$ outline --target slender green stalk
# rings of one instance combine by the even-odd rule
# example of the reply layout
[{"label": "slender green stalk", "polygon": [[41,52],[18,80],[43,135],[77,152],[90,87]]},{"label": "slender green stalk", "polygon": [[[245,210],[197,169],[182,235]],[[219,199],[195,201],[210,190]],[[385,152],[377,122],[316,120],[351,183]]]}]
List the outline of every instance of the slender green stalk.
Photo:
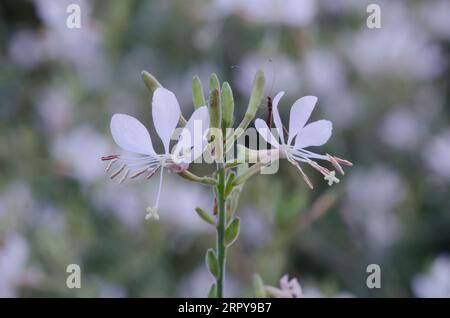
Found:
[{"label": "slender green stalk", "polygon": [[224,280],[225,273],[226,255],[225,234],[226,220],[225,199],[226,201],[225,192],[225,171],[223,163],[218,163],[218,181],[216,194],[217,196],[218,211],[217,234],[217,254],[219,266],[219,274],[216,280],[217,284],[217,298],[223,298]]},{"label": "slender green stalk", "polygon": [[186,170],[187,171],[185,171],[178,173],[179,176],[190,181],[201,183],[207,185],[217,185],[217,184],[216,180],[206,176],[202,177],[196,175]]}]

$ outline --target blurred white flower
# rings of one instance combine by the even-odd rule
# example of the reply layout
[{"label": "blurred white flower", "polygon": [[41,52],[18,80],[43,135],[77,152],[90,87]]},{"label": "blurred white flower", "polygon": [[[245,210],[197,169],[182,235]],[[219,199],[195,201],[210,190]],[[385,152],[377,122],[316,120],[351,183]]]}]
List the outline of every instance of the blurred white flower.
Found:
[{"label": "blurred white flower", "polygon": [[6,187],[0,193],[0,230],[9,230],[22,224],[23,222],[22,218],[33,210],[36,204],[33,198],[32,191],[29,185],[22,180],[10,180]]},{"label": "blurred white flower", "polygon": [[0,297],[17,297],[17,292],[16,288],[19,283],[27,262],[29,252],[27,243],[25,239],[17,233],[13,233],[0,240]]},{"label": "blurred white flower", "polygon": [[74,116],[74,102],[72,97],[66,86],[60,85],[50,85],[43,90],[36,100],[36,105],[37,111],[42,121],[44,130],[50,133],[60,132],[69,126],[73,120]]},{"label": "blurred white flower", "polygon": [[80,126],[68,132],[58,136],[52,140],[50,150],[53,158],[59,163],[62,173],[72,177],[84,183],[91,183],[97,180],[105,172],[99,159],[104,153],[108,153],[110,146],[103,135],[100,134],[92,128],[88,126]]},{"label": "blurred white flower", "polygon": [[26,69],[30,69],[34,67],[41,62],[42,58],[42,47],[39,39],[37,35],[34,31],[30,30],[19,30],[12,34],[8,43],[8,53],[9,57],[13,62],[22,67]]},{"label": "blurred white flower", "polygon": [[412,282],[412,288],[414,293],[416,297],[425,298],[450,298],[450,255],[441,255],[435,259],[430,268],[426,273],[419,274],[415,276]]},{"label": "blurred white flower", "polygon": [[392,147],[399,150],[407,150],[411,151],[415,149],[424,136],[426,128],[422,119],[413,111],[403,107],[395,109],[389,113],[387,115],[379,128],[378,133],[383,141],[383,142]]},{"label": "blurred white flower", "polygon": [[127,293],[125,289],[121,286],[117,284],[109,283],[103,280],[100,284],[101,288],[99,293],[99,297],[102,298],[125,298],[127,297]]},{"label": "blurred white flower", "polygon": [[[51,60],[59,60],[70,65],[74,66],[78,73],[83,79],[85,83],[92,85],[98,85],[106,82],[107,65],[105,62],[104,53],[103,36],[96,24],[90,17],[92,9],[92,4],[86,0],[62,0],[58,1],[50,0],[34,0],[38,14],[45,26],[42,35],[41,44],[43,56]],[[67,28],[66,23],[67,16],[66,9],[69,4],[78,4],[81,9],[81,28],[71,29]]]},{"label": "blurred white flower", "polygon": [[[211,233],[211,227],[197,216],[195,212],[195,207],[203,207],[212,209],[213,203],[210,198],[210,190],[200,185],[193,185],[191,182],[177,178],[175,181],[173,177],[168,179],[168,187],[170,191],[163,192],[160,206],[164,212],[165,218],[164,222],[177,227],[178,233]],[[150,192],[146,191],[147,195]],[[178,198],[175,200],[172,198]]]},{"label": "blurred white flower", "polygon": [[428,143],[422,152],[422,156],[425,163],[430,170],[440,179],[448,181],[450,180],[450,130],[448,130],[436,136],[430,141]]},{"label": "blurred white flower", "polygon": [[419,11],[419,15],[430,31],[434,33],[438,37],[449,40],[450,38],[450,2],[447,0],[435,0],[422,3]]},{"label": "blurred white flower", "polygon": [[280,280],[280,288],[275,287],[271,286],[265,286],[265,290],[269,297],[278,298],[299,298],[303,297],[303,292],[301,287],[297,279],[293,277],[290,281],[288,274],[284,274]]},{"label": "blurred white flower", "polygon": [[402,202],[406,194],[405,185],[396,171],[388,167],[380,165],[368,169],[364,168],[355,169],[349,177],[347,181],[347,194],[349,201],[347,220],[350,224],[355,226],[364,232],[366,239],[376,247],[388,247],[398,239],[401,233],[401,229],[399,221],[393,210],[398,204]]},{"label": "blurred white flower", "polygon": [[80,10],[82,26],[88,23],[89,18],[92,12],[91,3],[87,0],[60,0],[56,1],[52,0],[34,0],[34,1],[38,15],[44,24],[49,28],[61,31],[67,31],[66,20],[68,15],[66,11],[67,7],[71,4],[76,4],[80,6]]},{"label": "blurred white flower", "polygon": [[[171,153],[169,149],[170,142],[180,118],[181,114],[180,107],[175,96],[171,91],[160,87],[154,91],[152,105],[152,117],[155,128],[164,146],[164,151],[161,155],[155,152],[149,132],[143,124],[133,117],[125,114],[116,114],[112,117],[110,126],[113,139],[119,147],[126,151],[126,155],[112,155],[101,158],[105,161],[109,161],[107,172],[116,162],[120,168],[111,175],[111,179],[121,175],[119,183],[124,182],[131,173],[130,180],[145,174],[146,179],[151,178],[157,171],[161,169],[159,186],[154,207],[148,207],[146,219],[159,219],[158,211],[162,186],[164,169],[178,173],[183,172],[188,169],[190,163],[202,154],[207,144],[205,140],[205,133],[209,127],[209,114],[206,106],[196,109],[187,122],[178,140]],[[196,137],[197,131],[196,125],[199,125],[201,136]]]},{"label": "blurred white flower", "polygon": [[245,223],[245,230],[240,231],[240,236],[244,242],[242,243],[248,246],[257,248],[258,247],[263,246],[271,241],[272,237],[272,233],[270,225],[267,221],[266,217],[253,208],[248,208],[240,211],[241,223],[243,228]]},{"label": "blurred white flower", "polygon": [[305,78],[312,91],[314,91],[318,94],[325,94],[339,90],[346,86],[346,69],[337,54],[331,51],[322,48],[320,49],[307,50],[304,60],[304,66]]},{"label": "blurred white flower", "polygon": [[235,77],[235,86],[240,90],[243,95],[248,96],[251,94],[253,79],[255,73],[260,69],[262,69],[265,75],[266,81],[265,91],[268,95],[278,91],[284,90],[291,93],[298,92],[301,86],[301,80],[299,66],[293,59],[282,55],[270,56],[265,56],[262,54],[251,54],[246,56],[245,56],[238,66]]},{"label": "blurred white flower", "polygon": [[340,42],[345,44],[344,49],[350,61],[360,73],[369,79],[390,77],[411,80],[429,80],[434,78],[444,70],[445,61],[440,48],[415,21],[404,2],[391,1],[383,4],[383,13],[382,28],[374,30],[363,28],[355,35],[351,35],[345,40]]},{"label": "blurred white flower", "polygon": [[350,162],[330,155],[323,155],[304,149],[313,146],[322,146],[328,141],[332,133],[332,123],[327,120],[319,120],[306,125],[315,107],[318,98],[314,96],[306,96],[299,99],[295,102],[291,108],[290,115],[288,140],[285,142],[283,126],[278,109],[278,104],[285,92],[280,92],[274,97],[272,106],[273,112],[273,120],[281,143],[279,143],[277,138],[271,133],[270,129],[265,121],[259,118],[255,120],[255,127],[264,140],[280,151],[280,157],[285,158],[299,170],[308,186],[313,189],[312,183],[302,169],[300,163],[306,163],[321,173],[330,186],[334,183],[339,183],[339,179],[335,175],[335,170],[331,171],[324,167],[318,164],[316,160],[322,160],[330,162],[343,176],[344,172],[341,165],[353,166]]},{"label": "blurred white flower", "polygon": [[346,69],[341,59],[337,54],[323,48],[316,48],[306,52],[303,64],[304,81],[310,90],[315,92],[321,98],[324,111],[333,118],[333,123],[338,127],[346,127],[354,123],[361,114],[360,104],[357,99],[357,96],[349,89],[346,76]]},{"label": "blurred white flower", "polygon": [[239,14],[245,19],[253,23],[274,24],[284,24],[293,27],[300,27],[311,23],[315,17],[317,12],[317,2],[313,0],[249,0],[245,1],[235,0],[214,0],[212,4],[211,12],[217,16],[224,16],[232,14]]},{"label": "blurred white flower", "polygon": [[[142,210],[146,207],[141,204],[139,195],[136,195],[140,192],[136,187],[131,186],[125,187],[120,187],[119,185],[112,183],[106,183],[95,189],[92,194],[92,200],[94,205],[103,213],[108,213],[110,209],[122,224],[131,229],[134,230],[142,223]],[[120,196],[116,194],[120,192]]]}]

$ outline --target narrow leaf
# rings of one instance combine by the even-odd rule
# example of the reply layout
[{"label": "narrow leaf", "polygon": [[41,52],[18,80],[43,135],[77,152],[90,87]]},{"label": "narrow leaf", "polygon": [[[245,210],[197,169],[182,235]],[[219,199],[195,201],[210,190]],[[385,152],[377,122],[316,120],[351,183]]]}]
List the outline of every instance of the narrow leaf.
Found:
[{"label": "narrow leaf", "polygon": [[228,246],[230,246],[237,238],[239,234],[240,226],[240,220],[237,216],[236,218],[234,218],[230,225],[229,225],[225,231],[225,244]]},{"label": "narrow leaf", "polygon": [[207,252],[206,255],[206,262],[208,269],[213,276],[217,279],[219,276],[219,265],[214,250],[210,248]]},{"label": "narrow leaf", "polygon": [[212,216],[202,209],[198,207],[195,210],[201,219],[210,224],[214,226],[216,225],[216,223],[213,218]]}]

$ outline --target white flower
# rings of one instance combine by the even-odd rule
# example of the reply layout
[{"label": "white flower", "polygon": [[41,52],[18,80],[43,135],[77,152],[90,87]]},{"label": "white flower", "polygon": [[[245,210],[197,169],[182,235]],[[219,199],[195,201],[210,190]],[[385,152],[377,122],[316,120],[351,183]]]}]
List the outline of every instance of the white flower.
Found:
[{"label": "white flower", "polygon": [[331,136],[332,132],[332,123],[327,120],[320,120],[306,124],[314,108],[317,101],[317,97],[311,96],[306,96],[297,100],[292,107],[290,113],[288,140],[285,143],[283,127],[278,109],[278,104],[285,92],[280,92],[274,98],[272,107],[273,111],[273,118],[278,135],[281,141],[281,145],[270,131],[265,121],[260,119],[255,120],[255,126],[259,133],[266,141],[279,150],[280,156],[285,158],[300,170],[308,186],[312,189],[313,185],[300,166],[300,163],[307,163],[321,173],[330,186],[334,183],[338,183],[339,179],[335,177],[335,172],[319,165],[315,160],[325,160],[330,162],[341,174],[345,174],[340,164],[352,166],[352,163],[346,160],[335,157],[328,154],[324,155],[315,153],[305,149],[311,146],[320,146],[326,143]]},{"label": "white flower", "polygon": [[296,278],[289,280],[288,274],[285,274],[280,280],[280,289],[272,286],[265,286],[265,290],[270,297],[279,298],[303,298],[303,292],[301,286]]},{"label": "white flower", "polygon": [[[155,128],[163,144],[164,153],[158,155],[154,150],[149,132],[141,122],[131,116],[123,114],[115,114],[112,118],[110,126],[114,141],[123,149],[133,155],[114,155],[102,157],[102,160],[110,161],[106,171],[109,171],[114,164],[118,163],[119,168],[111,175],[112,179],[121,174],[120,184],[129,177],[132,179],[145,174],[147,180],[161,168],[174,172],[179,173],[188,169],[190,163],[202,154],[206,145],[205,138],[209,125],[209,116],[206,105],[195,110],[183,129],[177,143],[173,148],[172,154],[168,151],[171,138],[174,133],[181,114],[180,107],[174,93],[164,88],[157,88],[154,93],[152,103],[152,115]],[[158,219],[159,217],[157,213],[163,178],[163,171],[161,171],[160,181],[155,206],[147,208],[147,219],[151,218]]]}]

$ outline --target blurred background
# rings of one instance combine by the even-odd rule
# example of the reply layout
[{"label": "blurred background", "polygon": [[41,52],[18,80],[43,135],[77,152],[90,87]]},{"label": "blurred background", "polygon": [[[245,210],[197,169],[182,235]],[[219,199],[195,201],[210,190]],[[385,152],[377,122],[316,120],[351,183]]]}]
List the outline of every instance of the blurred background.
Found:
[{"label": "blurred background", "polygon": [[[275,95],[281,88],[287,95],[279,106],[286,121],[292,102],[304,95],[318,95],[319,101],[312,119],[329,118],[334,124],[333,136],[323,150],[354,162],[339,184],[329,188],[316,172],[306,168],[317,188],[310,191],[295,168],[283,161],[278,175],[257,175],[247,182],[237,211],[241,220],[241,235],[229,252],[226,292],[227,296],[252,296],[252,274],[259,273],[267,284],[276,285],[285,272],[298,279],[307,297],[450,297],[450,68],[450,2],[445,0],[419,1],[284,0],[102,1],[74,0],[2,0],[0,4],[0,297],[102,297],[205,296],[212,280],[204,265],[204,251],[215,244],[215,232],[193,212],[196,206],[212,210],[212,190],[169,175],[163,189],[159,222],[145,222],[145,208],[154,201],[158,180],[128,182],[119,186],[105,174],[101,156],[117,152],[109,131],[109,120],[116,111],[133,115],[151,128],[150,94],[139,78],[141,70],[148,70],[177,95],[186,118],[193,110],[190,91],[192,75],[199,75],[206,87],[212,71],[234,88],[237,122],[244,115],[255,70],[264,68],[266,76],[266,94]],[[74,263],[81,265],[82,289],[66,288],[66,265]],[[381,265],[381,289],[366,288],[366,266],[372,263]],[[81,6],[81,29],[66,28],[66,7],[73,2]],[[368,3],[377,3],[381,8],[381,29],[369,29],[366,25]],[[266,110],[263,104],[257,115],[265,119]]]}]

